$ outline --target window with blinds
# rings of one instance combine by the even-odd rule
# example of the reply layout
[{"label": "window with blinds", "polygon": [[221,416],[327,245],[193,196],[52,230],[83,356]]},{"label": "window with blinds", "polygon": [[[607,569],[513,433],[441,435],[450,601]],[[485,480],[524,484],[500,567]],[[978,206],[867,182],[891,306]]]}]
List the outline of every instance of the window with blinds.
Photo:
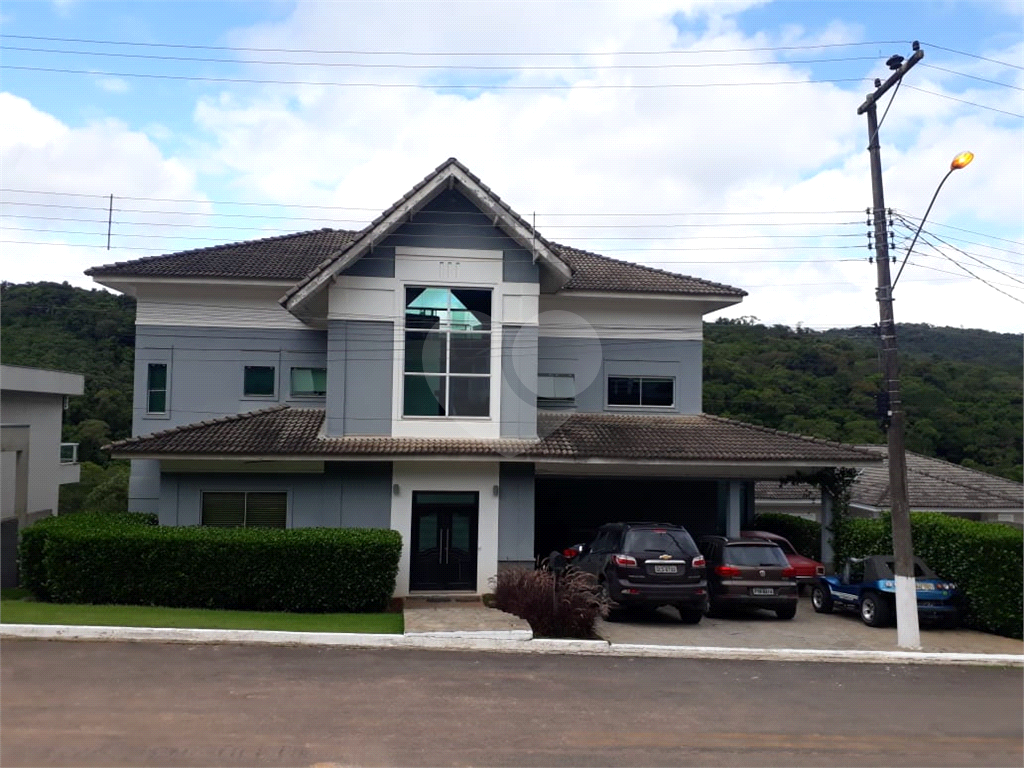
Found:
[{"label": "window with blinds", "polygon": [[254,527],[285,528],[287,512],[287,492],[203,492],[202,497],[202,525],[214,527]]}]

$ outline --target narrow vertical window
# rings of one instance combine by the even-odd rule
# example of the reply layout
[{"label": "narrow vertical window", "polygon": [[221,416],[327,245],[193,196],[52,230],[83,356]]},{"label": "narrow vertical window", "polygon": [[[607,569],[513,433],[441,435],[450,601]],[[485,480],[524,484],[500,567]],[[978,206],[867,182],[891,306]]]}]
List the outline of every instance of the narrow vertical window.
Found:
[{"label": "narrow vertical window", "polygon": [[148,367],[147,382],[147,413],[154,414],[167,414],[167,363],[149,363]]}]

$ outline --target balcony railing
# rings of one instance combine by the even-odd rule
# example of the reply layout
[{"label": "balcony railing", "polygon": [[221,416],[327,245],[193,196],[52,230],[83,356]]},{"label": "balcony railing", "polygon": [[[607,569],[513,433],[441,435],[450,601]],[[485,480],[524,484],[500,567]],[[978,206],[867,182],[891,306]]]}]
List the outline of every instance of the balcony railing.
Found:
[{"label": "balcony railing", "polygon": [[79,443],[61,443],[60,448],[60,464],[73,464],[78,463],[78,458],[77,456]]}]

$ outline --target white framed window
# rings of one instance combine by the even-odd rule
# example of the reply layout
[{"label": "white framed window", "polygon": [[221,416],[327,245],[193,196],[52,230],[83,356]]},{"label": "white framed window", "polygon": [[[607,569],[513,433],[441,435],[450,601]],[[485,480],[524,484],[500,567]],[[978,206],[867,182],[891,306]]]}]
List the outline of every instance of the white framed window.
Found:
[{"label": "white framed window", "polygon": [[607,381],[607,405],[613,407],[618,406],[633,407],[670,408],[674,406],[675,379],[671,377],[641,376],[608,376]]},{"label": "white framed window", "polygon": [[168,365],[164,363],[149,363],[147,369],[146,414],[164,415],[168,413]]},{"label": "white framed window", "polygon": [[492,336],[491,313],[492,291],[488,288],[407,287],[405,289],[403,390],[402,415],[407,416],[470,418],[486,418],[490,416]]},{"label": "white framed window", "polygon": [[327,387],[327,368],[303,367],[291,367],[290,372],[290,391],[292,397],[322,397],[326,395]]},{"label": "white framed window", "polygon": [[556,408],[561,407],[573,407],[576,403],[576,388],[574,374],[556,374],[540,373],[537,379],[537,403],[538,407]]},{"label": "white framed window", "polygon": [[287,524],[287,492],[244,492],[240,491],[224,492],[202,492],[202,525],[213,527],[254,527],[285,528]]}]

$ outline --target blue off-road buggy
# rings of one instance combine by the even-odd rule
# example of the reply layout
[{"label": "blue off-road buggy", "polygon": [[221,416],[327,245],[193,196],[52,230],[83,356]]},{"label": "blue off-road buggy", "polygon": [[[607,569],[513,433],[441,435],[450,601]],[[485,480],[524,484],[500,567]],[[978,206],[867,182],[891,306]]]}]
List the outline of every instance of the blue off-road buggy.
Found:
[{"label": "blue off-road buggy", "polygon": [[[864,558],[853,558],[848,561],[840,575],[819,577],[812,587],[811,599],[814,610],[819,613],[830,613],[836,608],[857,610],[863,622],[868,626],[877,627],[891,625],[895,619],[895,590],[894,557],[890,555],[877,555]],[[939,577],[921,560],[915,557],[914,564],[919,619],[949,627],[957,626],[961,617],[962,596],[955,584]]]}]

